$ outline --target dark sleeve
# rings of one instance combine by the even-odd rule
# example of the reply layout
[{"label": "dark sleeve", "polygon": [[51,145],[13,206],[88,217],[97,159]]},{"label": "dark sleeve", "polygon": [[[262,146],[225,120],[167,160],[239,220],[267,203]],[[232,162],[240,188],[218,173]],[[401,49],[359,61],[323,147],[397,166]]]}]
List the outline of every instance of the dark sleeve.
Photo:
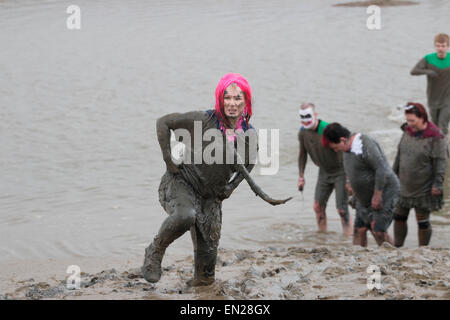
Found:
[{"label": "dark sleeve", "polygon": [[369,139],[365,139],[364,144],[365,144],[366,162],[369,166],[375,173],[375,190],[383,190],[386,183],[387,178],[390,169],[380,147],[376,141]]},{"label": "dark sleeve", "polygon": [[171,159],[170,137],[171,135],[170,130],[174,130],[183,128],[191,132],[191,136],[193,139],[194,125],[194,121],[202,121],[205,117],[206,113],[199,111],[192,111],[194,112],[180,113],[176,113],[168,114],[158,119],[156,125],[158,141],[160,145],[162,152],[163,158],[166,162]]},{"label": "dark sleeve", "polygon": [[428,63],[427,63],[425,58],[422,58],[415,66],[411,71],[410,74],[413,75],[421,75],[436,76],[437,74],[435,71],[427,68]]},{"label": "dark sleeve", "polygon": [[443,182],[444,182],[447,163],[447,143],[445,138],[440,138],[433,141],[432,150],[432,155],[433,177],[433,187],[435,187],[442,191],[443,189]]},{"label": "dark sleeve", "polygon": [[307,151],[304,144],[304,138],[301,130],[298,135],[299,141],[299,152],[298,161],[299,175],[304,175],[304,173],[307,161]]}]

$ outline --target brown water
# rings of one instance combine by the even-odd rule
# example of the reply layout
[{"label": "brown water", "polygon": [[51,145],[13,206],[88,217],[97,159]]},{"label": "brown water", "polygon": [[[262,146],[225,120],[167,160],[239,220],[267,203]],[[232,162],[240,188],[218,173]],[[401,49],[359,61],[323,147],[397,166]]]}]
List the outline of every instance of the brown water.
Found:
[{"label": "brown water", "polygon": [[[259,176],[256,169],[253,176],[266,192],[275,197],[296,196],[290,203],[275,208],[255,197],[245,183],[223,206],[222,248],[256,249],[264,246],[321,245],[338,246],[350,244],[350,240],[343,237],[334,205],[334,194],[330,199],[328,212],[330,233],[317,235],[312,203],[317,170],[310,161],[306,175],[306,187],[303,200],[296,189],[299,120],[297,114],[298,105],[304,100],[315,101],[321,118],[328,121],[339,121],[353,130],[371,134],[380,142],[392,163],[400,133],[401,116],[395,107],[409,100],[425,103],[425,77],[410,77],[409,71],[420,58],[433,50],[432,40],[435,33],[448,31],[450,3],[446,0],[422,1],[415,6],[381,8],[382,30],[370,32],[366,27],[367,15],[364,8],[333,7],[339,1],[216,1],[77,1],[82,13],[82,30],[69,32],[66,27],[68,1],[24,1],[0,1],[0,151],[0,260],[22,259],[136,255],[142,254],[166,216],[158,202],[157,189],[164,167],[155,133],[155,120],[165,113],[207,109],[213,107],[215,86],[222,75],[228,72],[240,72],[250,81],[255,101],[253,123],[256,128],[280,129],[280,170],[276,176]],[[449,206],[435,220],[432,247],[450,247]],[[192,246],[188,233],[167,250],[173,253],[190,253]],[[410,219],[410,231],[406,243],[409,248],[417,246],[415,219]]]}]

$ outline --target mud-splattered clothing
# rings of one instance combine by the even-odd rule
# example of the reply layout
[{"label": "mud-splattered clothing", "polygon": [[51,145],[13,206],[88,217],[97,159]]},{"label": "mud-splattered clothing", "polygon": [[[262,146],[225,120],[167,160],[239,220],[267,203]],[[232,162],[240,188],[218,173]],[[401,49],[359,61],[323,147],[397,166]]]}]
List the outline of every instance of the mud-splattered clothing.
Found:
[{"label": "mud-splattered clothing", "polygon": [[322,134],[328,123],[320,119],[316,130],[301,128],[298,135],[300,146],[299,158],[298,160],[300,175],[303,175],[306,166],[308,153],[312,160],[319,168],[319,172],[315,189],[314,200],[318,202],[322,207],[326,207],[328,200],[334,188],[336,196],[336,206],[338,210],[342,212],[342,215],[347,222],[349,217],[348,208],[348,195],[345,186],[346,181],[342,157],[342,152],[337,153],[330,149],[322,146]]},{"label": "mud-splattered clothing", "polygon": [[[344,168],[356,198],[356,213],[355,226],[359,226],[375,227],[376,231],[386,231],[391,221],[398,198],[400,186],[398,179],[392,170],[379,144],[372,138],[363,134],[356,134],[349,152],[344,152],[343,156],[344,162]],[[382,209],[377,211],[372,208],[372,199],[375,189],[382,191]]]},{"label": "mud-splattered clothing", "polygon": [[437,55],[437,53],[431,53],[422,58],[411,71],[411,75],[427,75],[427,93],[428,105],[433,122],[440,127],[444,134],[447,134],[450,117],[450,53],[448,53],[444,59],[440,59]]},{"label": "mud-splattered clothing", "polygon": [[[243,180],[243,176],[239,173],[230,180],[236,171],[237,162],[246,166],[248,171],[252,170],[256,156],[257,144],[256,132],[252,127],[242,126],[245,132],[237,133],[236,142],[228,142],[228,138],[223,135],[218,119],[213,111],[197,111],[182,114],[176,113],[167,115],[157,120],[157,133],[164,159],[170,159],[171,155],[170,138],[170,130],[174,130],[177,141],[180,136],[187,137],[186,133],[190,134],[191,141],[184,141],[186,148],[183,157],[184,162],[178,165],[178,173],[167,172],[163,175],[159,188],[159,199],[162,206],[169,216],[163,223],[158,233],[148,250],[144,264],[144,275],[148,272],[148,277],[152,277],[152,272],[148,270],[152,265],[151,261],[160,261],[168,245],[190,229],[194,247],[195,279],[213,279],[220,236],[222,217],[221,205],[226,193],[231,193],[239,184]],[[207,154],[213,156],[216,161],[208,164],[203,156]],[[238,162],[233,151],[235,147],[242,158],[242,162]],[[239,150],[239,141],[246,141],[245,147]],[[209,132],[213,134],[213,138],[204,136]],[[227,154],[231,154],[231,158],[227,158]],[[223,147],[218,149],[217,145]]]},{"label": "mud-splattered clothing", "polygon": [[337,153],[329,148],[325,148],[322,144],[322,132],[328,123],[320,120],[316,130],[312,130],[301,128],[298,134],[299,144],[300,142],[299,165],[300,174],[302,174],[306,165],[308,154],[316,166],[322,169],[329,174],[336,174],[343,173],[343,165],[342,154],[341,152]]},{"label": "mud-splattered clothing", "polygon": [[[186,145],[186,149],[184,157],[185,163],[178,165],[179,174],[188,187],[192,188],[193,204],[196,209],[197,215],[197,223],[205,238],[206,239],[211,238],[218,241],[217,235],[213,236],[212,234],[219,233],[213,226],[207,226],[203,224],[207,221],[211,223],[216,220],[215,227],[220,229],[218,222],[222,220],[218,217],[214,218],[206,218],[207,214],[203,210],[205,202],[209,202],[213,203],[217,201],[224,191],[236,169],[235,168],[236,159],[233,156],[231,165],[227,163],[227,152],[233,154],[230,148],[234,148],[236,146],[226,142],[226,138],[219,129],[218,120],[213,111],[199,112],[190,112],[183,114],[170,114],[163,117],[158,120],[158,130],[177,129],[186,129],[190,134],[191,140],[191,144]],[[206,131],[211,129],[216,130],[218,138],[221,139],[223,155],[221,164],[206,164],[203,158],[205,150],[210,144],[214,143],[214,138],[209,141],[203,141],[203,137]],[[256,157],[255,150],[251,151],[248,143],[244,160],[250,172],[254,165],[249,165],[250,159]],[[168,145],[161,137],[162,135],[158,134],[160,143],[163,142],[162,149],[164,154],[170,151],[170,140]],[[216,215],[221,214],[220,204],[217,210],[207,210]],[[243,177],[239,174],[233,181],[234,183],[242,181]],[[172,175],[165,175],[166,179],[162,179],[161,185],[165,184]],[[252,128],[245,133],[250,134],[257,132]],[[197,134],[201,134],[201,138],[196,138]],[[202,163],[195,163],[199,158]],[[197,122],[197,128],[201,129],[196,131],[196,120]],[[196,139],[202,144],[196,144]],[[189,158],[191,163],[186,163]],[[196,158],[200,153],[201,157]],[[239,138],[243,138],[240,134]],[[175,133],[177,137],[177,131]]]},{"label": "mud-splattered clothing", "polygon": [[405,208],[417,208],[429,211],[439,210],[442,206],[442,194],[438,196],[431,196],[431,190],[433,186],[442,191],[445,177],[447,152],[447,145],[445,137],[433,123],[429,122],[425,131],[414,132],[408,127],[406,127],[399,143],[397,153],[393,167],[394,172],[398,175],[401,185],[400,199],[398,205]]}]

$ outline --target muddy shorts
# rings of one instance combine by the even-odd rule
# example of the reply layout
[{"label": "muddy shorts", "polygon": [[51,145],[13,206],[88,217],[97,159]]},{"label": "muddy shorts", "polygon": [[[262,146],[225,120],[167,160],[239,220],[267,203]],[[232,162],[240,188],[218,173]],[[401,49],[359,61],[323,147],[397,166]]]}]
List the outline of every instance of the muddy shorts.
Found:
[{"label": "muddy shorts", "polygon": [[356,200],[356,216],[354,224],[354,229],[361,228],[367,228],[375,232],[387,232],[389,227],[392,222],[397,203],[398,197],[395,195],[383,200],[383,208],[380,210],[375,210],[370,207],[364,207]]},{"label": "muddy shorts", "polygon": [[180,174],[173,174],[166,171],[161,180],[159,188],[159,200],[161,205],[170,216],[179,206],[190,206],[195,210],[196,214],[195,224],[201,232],[205,241],[219,242],[221,229],[222,221],[222,201],[215,198],[204,198],[197,194],[189,184]]},{"label": "muddy shorts", "polygon": [[320,169],[315,190],[314,198],[321,206],[326,207],[329,198],[334,188],[335,191],[336,203],[336,208],[343,211],[345,215],[348,215],[348,195],[346,189],[346,177],[344,172],[336,174],[330,174]]}]

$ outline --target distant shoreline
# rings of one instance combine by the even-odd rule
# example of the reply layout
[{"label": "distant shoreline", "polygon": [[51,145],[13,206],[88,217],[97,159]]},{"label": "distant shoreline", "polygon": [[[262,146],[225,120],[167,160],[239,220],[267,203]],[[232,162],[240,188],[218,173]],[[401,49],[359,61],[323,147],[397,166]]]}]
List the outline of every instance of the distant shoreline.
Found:
[{"label": "distant shoreline", "polygon": [[415,1],[393,0],[370,0],[368,1],[356,1],[343,3],[335,4],[332,6],[341,7],[366,7],[371,5],[384,6],[382,7],[393,6],[400,6],[417,5],[420,3]]}]

